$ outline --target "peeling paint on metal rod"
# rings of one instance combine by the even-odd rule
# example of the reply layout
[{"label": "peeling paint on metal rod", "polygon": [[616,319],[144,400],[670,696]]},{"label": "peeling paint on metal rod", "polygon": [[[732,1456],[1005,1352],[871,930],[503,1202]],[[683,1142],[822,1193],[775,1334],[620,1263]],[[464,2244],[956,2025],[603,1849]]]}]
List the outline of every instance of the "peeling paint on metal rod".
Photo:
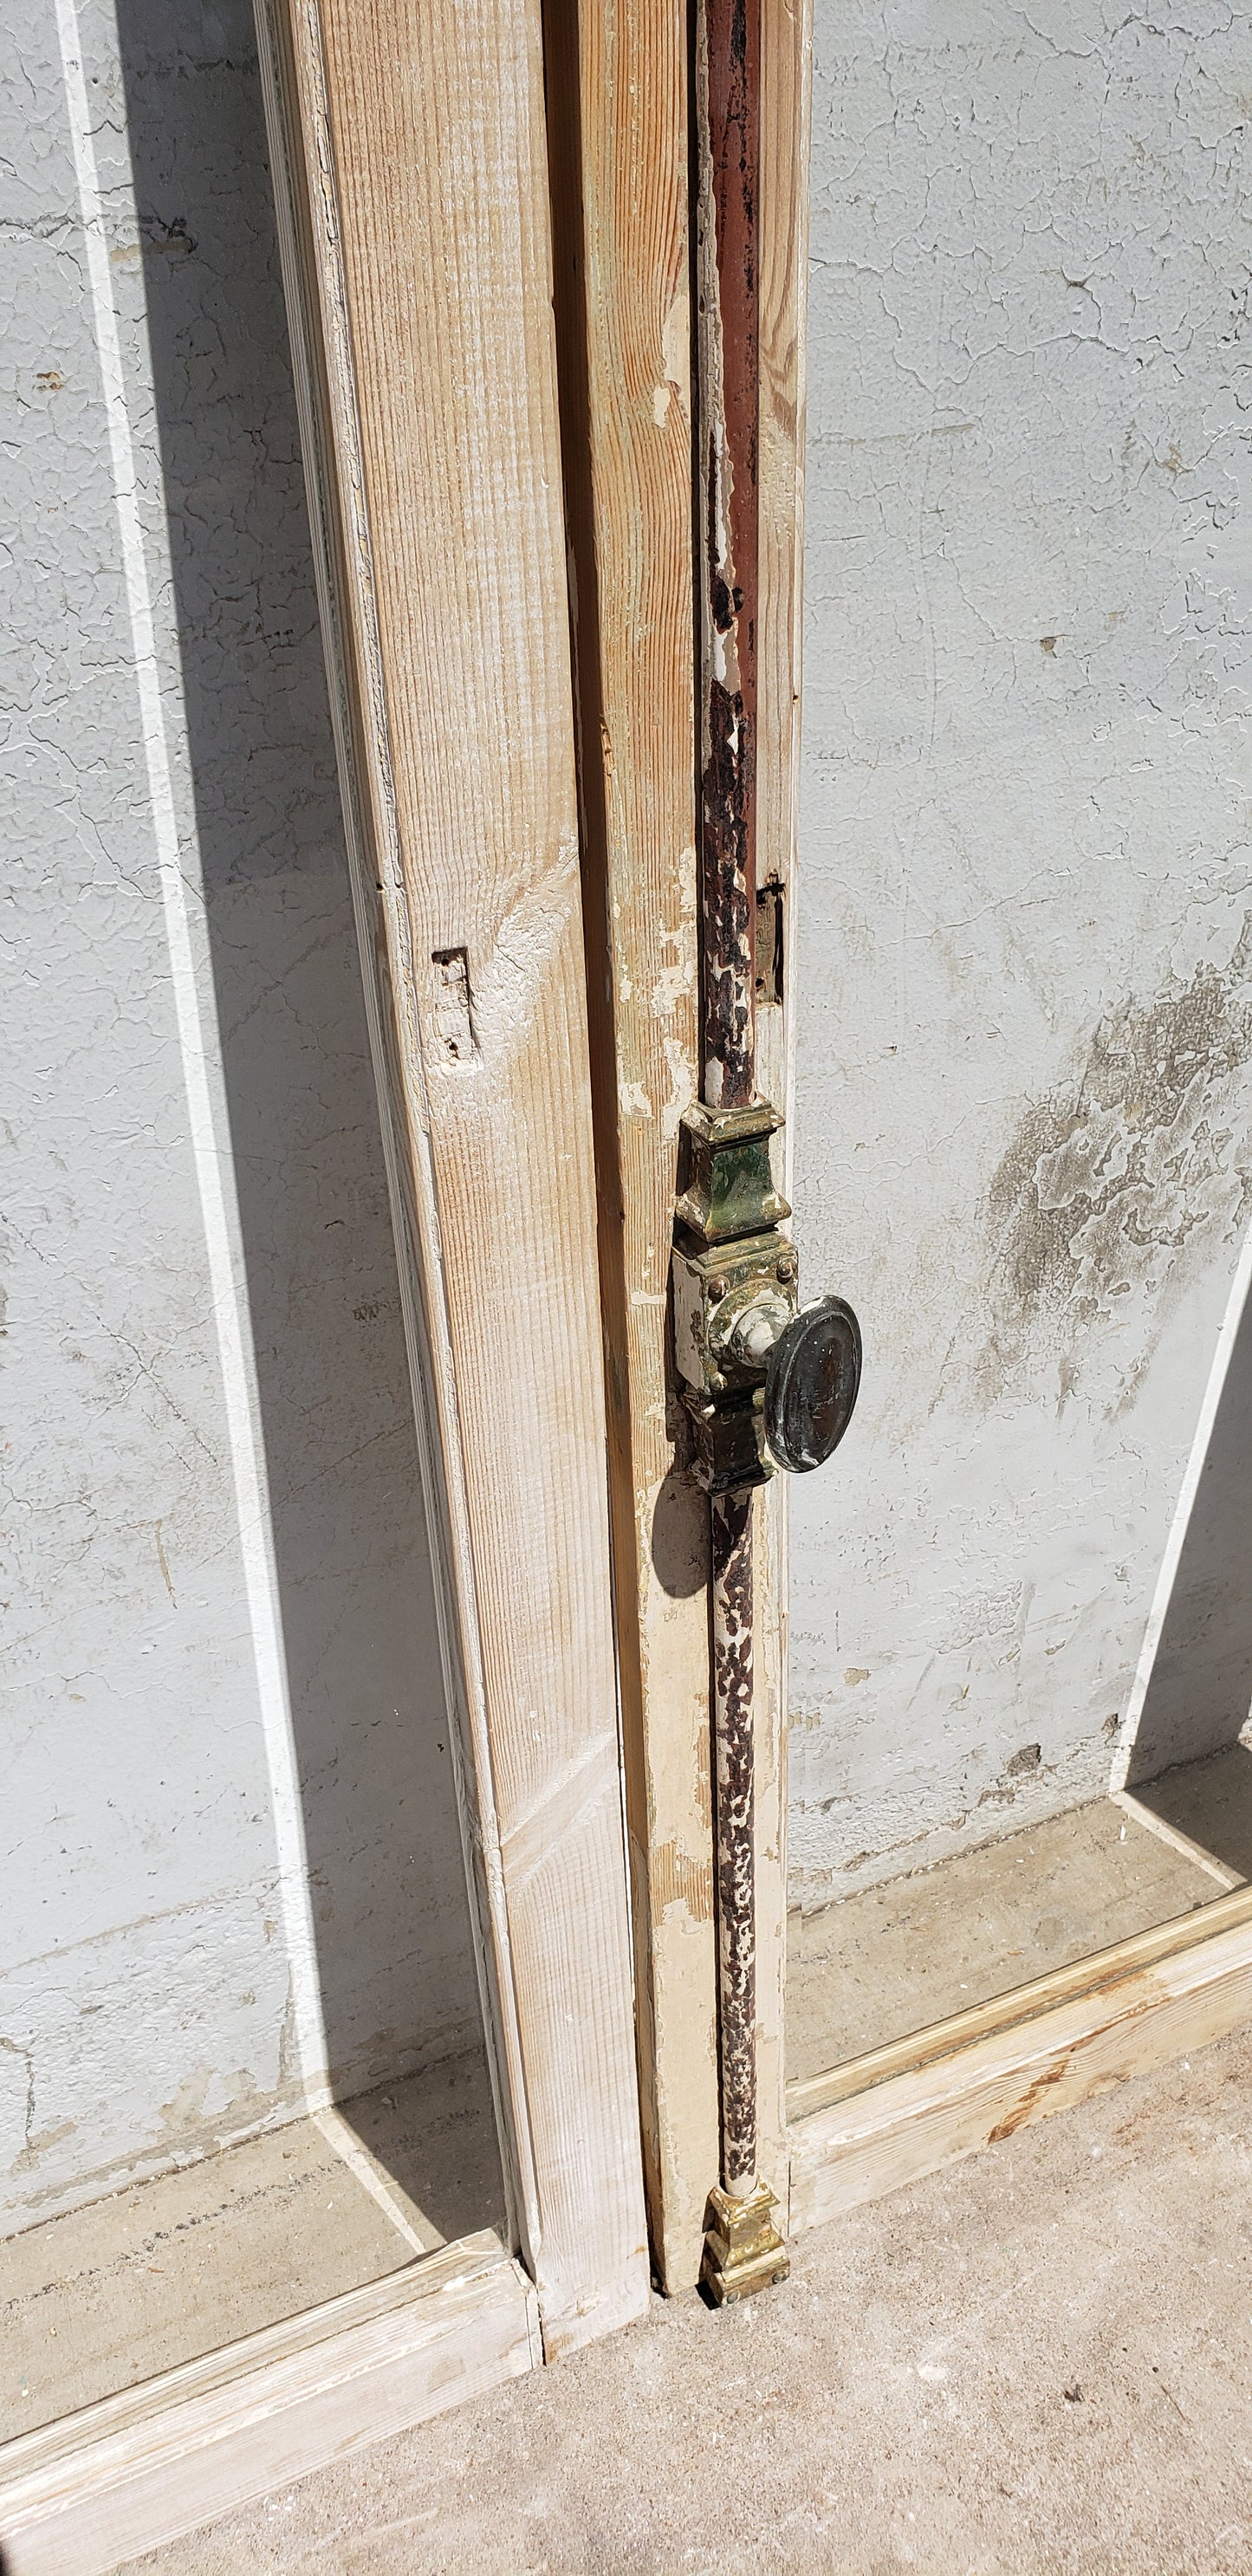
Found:
[{"label": "peeling paint on metal rod", "polygon": [[[755,1099],[754,1018],[758,437],[759,0],[697,0],[696,73],[698,159],[695,222],[698,329],[697,441],[700,549],[702,1056],[703,1098],[715,1110],[747,1106]],[[712,1683],[718,1944],[722,2186],[731,2199],[750,2199],[757,2181],[752,1588],[753,1496],[750,1490],[713,1497],[712,1506]]]},{"label": "peeling paint on metal rod", "polygon": [[758,320],[759,0],[698,0],[697,56],[698,190],[696,221],[699,354],[698,418],[701,545],[701,616],[703,1039],[703,1097],[713,1108],[746,1105],[754,1098],[755,797],[757,688]]},{"label": "peeling paint on metal rod", "polygon": [[749,2197],[756,2183],[756,1928],[755,1924],[752,1561],[753,1496],[751,1490],[712,1498],[712,1602],[716,1865],[721,2103],[722,2186],[732,2198]]}]

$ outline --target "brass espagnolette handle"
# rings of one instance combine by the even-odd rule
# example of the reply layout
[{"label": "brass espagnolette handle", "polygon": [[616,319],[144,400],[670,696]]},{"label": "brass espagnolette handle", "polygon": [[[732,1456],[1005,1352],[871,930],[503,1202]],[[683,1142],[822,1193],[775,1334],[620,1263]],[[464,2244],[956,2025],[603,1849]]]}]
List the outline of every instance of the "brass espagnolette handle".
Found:
[{"label": "brass espagnolette handle", "polygon": [[765,1481],[778,1466],[792,1473],[808,1472],[827,1461],[845,1434],[857,1400],[863,1355],[859,1325],[848,1301],[831,1294],[802,1311],[798,1306],[798,1256],[778,1225],[791,1211],[772,1187],[768,1143],[782,1122],[768,1102],[721,1114],[698,1106],[684,1118],[692,1171],[677,1208],[678,1239],[673,1262],[675,1354],[694,1431],[694,1473],[713,1494],[729,1492]]}]

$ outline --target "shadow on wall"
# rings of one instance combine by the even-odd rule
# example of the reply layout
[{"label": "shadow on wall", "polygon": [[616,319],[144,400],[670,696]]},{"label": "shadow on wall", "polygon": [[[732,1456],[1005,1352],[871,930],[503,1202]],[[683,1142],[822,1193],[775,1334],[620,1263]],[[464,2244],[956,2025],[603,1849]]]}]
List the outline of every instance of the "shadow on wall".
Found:
[{"label": "shadow on wall", "polygon": [[[154,0],[119,0],[119,28],[143,258],[193,783],[237,1183],[330,2067],[337,2095],[350,2098],[467,2051],[483,2072],[469,2092],[491,2118],[381,1144],[365,1025],[321,649],[251,10],[245,0],[172,12]],[[426,2174],[426,2214],[452,2233],[497,2217],[456,2207],[457,2174]]]},{"label": "shadow on wall", "polygon": [[[1126,1786],[1142,1799],[1148,1782],[1157,1785],[1145,1804],[1193,1834],[1231,1866],[1240,1869],[1252,1852],[1243,1816],[1252,1824],[1252,1756],[1237,1744],[1252,1707],[1252,1303],[1248,1297],[1237,1326],[1129,1758]],[[1180,1804],[1195,1805],[1180,1781],[1173,1796],[1161,1775],[1201,1762],[1206,1766],[1208,1830],[1197,1835],[1195,1820],[1185,1822]]]}]

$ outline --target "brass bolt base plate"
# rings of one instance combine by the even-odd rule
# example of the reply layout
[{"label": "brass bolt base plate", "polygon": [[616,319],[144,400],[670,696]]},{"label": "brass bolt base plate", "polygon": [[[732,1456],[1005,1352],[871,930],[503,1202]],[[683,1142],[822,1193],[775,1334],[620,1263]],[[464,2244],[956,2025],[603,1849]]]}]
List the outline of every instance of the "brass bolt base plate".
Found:
[{"label": "brass bolt base plate", "polygon": [[706,2229],[700,2279],[703,2288],[717,2307],[739,2299],[786,2279],[790,2269],[785,2244],[769,2219],[776,2200],[766,2184],[760,2182],[748,2200],[734,2200],[717,2186],[710,2192],[706,2213]]}]

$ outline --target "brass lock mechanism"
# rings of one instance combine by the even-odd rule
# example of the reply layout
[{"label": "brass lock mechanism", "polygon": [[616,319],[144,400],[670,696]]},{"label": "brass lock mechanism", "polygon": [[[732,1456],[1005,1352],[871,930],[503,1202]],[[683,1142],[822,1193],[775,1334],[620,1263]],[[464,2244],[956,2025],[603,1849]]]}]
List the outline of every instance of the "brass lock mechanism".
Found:
[{"label": "brass lock mechanism", "polygon": [[798,1261],[794,1246],[774,1228],[764,1235],[690,1256],[674,1255],[674,1323],[676,1364],[687,1385],[710,1395],[724,1396],[762,1381],[767,1355],[797,1309]]},{"label": "brass lock mechanism", "polygon": [[798,1255],[778,1225],[791,1211],[772,1185],[768,1144],[783,1122],[765,1102],[723,1113],[698,1105],[683,1118],[690,1176],[676,1209],[679,1240],[673,1258],[674,1349],[694,1436],[693,1468],[699,1482],[716,1494],[764,1482],[777,1466],[803,1473],[824,1462],[842,1437],[856,1401],[861,1363],[860,1327],[846,1302],[833,1296],[804,1311],[798,1308]]}]

